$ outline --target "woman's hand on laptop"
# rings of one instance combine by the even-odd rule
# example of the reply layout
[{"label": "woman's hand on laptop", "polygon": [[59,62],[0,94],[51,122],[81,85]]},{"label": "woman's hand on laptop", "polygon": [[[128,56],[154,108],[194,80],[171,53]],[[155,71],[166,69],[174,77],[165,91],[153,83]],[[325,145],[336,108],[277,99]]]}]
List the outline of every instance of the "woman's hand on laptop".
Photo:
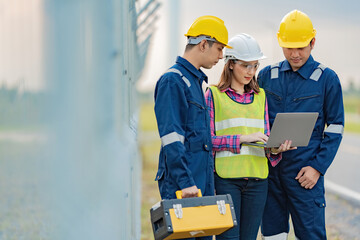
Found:
[{"label": "woman's hand on laptop", "polygon": [[246,135],[241,135],[240,138],[240,143],[249,142],[261,142],[266,143],[268,139],[268,136],[260,132],[255,132],[257,133],[254,133]]},{"label": "woman's hand on laptop", "polygon": [[290,140],[286,140],[284,143],[279,146],[279,148],[271,148],[271,154],[277,155],[278,154],[282,152],[284,152],[290,150],[294,150],[298,148],[296,147],[291,147],[292,141]]}]

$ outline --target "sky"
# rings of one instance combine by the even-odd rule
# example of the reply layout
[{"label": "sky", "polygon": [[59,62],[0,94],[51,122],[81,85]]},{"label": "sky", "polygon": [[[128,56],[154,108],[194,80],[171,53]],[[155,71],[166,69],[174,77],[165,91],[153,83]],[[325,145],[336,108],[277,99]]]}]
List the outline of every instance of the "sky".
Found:
[{"label": "sky", "polygon": [[[278,45],[276,34],[282,18],[290,11],[297,9],[307,14],[310,18],[317,32],[316,39],[316,44],[312,54],[316,60],[333,69],[339,77],[344,89],[348,87],[350,81],[354,82],[356,86],[360,88],[360,75],[357,71],[360,65],[360,13],[360,2],[355,0],[342,1],[328,0],[306,0],[300,1],[278,0],[269,1],[265,0],[249,1],[227,0],[218,1],[214,0],[156,0],[163,4],[158,11],[159,18],[156,24],[157,28],[153,38],[145,69],[138,85],[139,91],[152,91],[157,80],[175,61],[176,55],[182,55],[186,44],[186,38],[184,34],[196,18],[203,15],[213,15],[223,19],[228,30],[230,38],[239,33],[247,33],[253,36],[259,43],[261,48],[267,59],[261,61],[261,68],[284,59],[281,49]],[[222,60],[212,69],[203,71],[208,75],[210,84],[217,83],[224,64]]]},{"label": "sky", "polygon": [[[277,42],[276,33],[280,22],[284,15],[294,9],[302,10],[310,17],[317,32],[315,48],[312,53],[315,59],[333,69],[339,76],[344,88],[348,86],[350,80],[354,81],[356,86],[360,88],[360,74],[356,73],[360,65],[360,13],[360,2],[356,0],[339,1],[331,0],[305,0],[301,1],[281,0],[258,0],[254,1],[226,0],[154,0],[163,4],[157,11],[158,19],[156,23],[156,30],[152,40],[144,71],[138,85],[139,91],[152,91],[157,80],[175,61],[176,55],[182,55],[186,44],[186,38],[184,34],[196,18],[203,15],[214,15],[224,20],[229,32],[229,38],[239,33],[247,33],[253,36],[258,41],[263,52],[268,58],[262,61],[260,68],[273,63],[283,60],[282,51]],[[44,88],[43,69],[43,47],[42,32],[43,24],[41,7],[43,0],[0,0],[0,86],[16,87],[34,91]],[[220,62],[210,70],[203,70],[208,75],[210,83],[217,83],[223,67],[223,61]],[[137,0],[138,5],[145,4],[149,0]]]},{"label": "sky", "polygon": [[43,43],[42,38],[42,23],[41,0],[0,0],[0,87],[5,86],[9,88],[17,87],[22,90],[38,90],[43,87],[42,64]]}]

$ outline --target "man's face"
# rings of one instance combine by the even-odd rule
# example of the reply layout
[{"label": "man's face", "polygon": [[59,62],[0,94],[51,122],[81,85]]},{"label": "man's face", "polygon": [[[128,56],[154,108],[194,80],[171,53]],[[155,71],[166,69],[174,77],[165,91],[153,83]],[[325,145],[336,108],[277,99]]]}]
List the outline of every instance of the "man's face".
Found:
[{"label": "man's face", "polygon": [[298,70],[305,64],[308,59],[310,55],[315,43],[315,39],[313,39],[311,43],[307,46],[303,48],[283,48],[283,52],[286,59],[287,59],[291,66],[294,72]]},{"label": "man's face", "polygon": [[214,42],[211,48],[207,42],[206,46],[207,44],[206,49],[204,57],[205,60],[203,65],[201,66],[207,69],[211,69],[213,66],[217,64],[219,60],[223,58],[223,51],[224,45],[216,42]]}]

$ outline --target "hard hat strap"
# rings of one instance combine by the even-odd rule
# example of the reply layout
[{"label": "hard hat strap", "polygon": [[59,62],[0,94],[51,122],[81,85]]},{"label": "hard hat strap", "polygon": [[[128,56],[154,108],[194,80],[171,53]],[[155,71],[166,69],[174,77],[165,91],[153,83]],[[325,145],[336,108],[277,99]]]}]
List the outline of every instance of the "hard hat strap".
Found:
[{"label": "hard hat strap", "polygon": [[224,61],[225,63],[225,64],[230,60],[237,60],[237,58],[231,55],[230,56],[226,56]]},{"label": "hard hat strap", "polygon": [[199,44],[202,40],[212,41],[217,42],[215,38],[212,38],[208,36],[204,35],[199,35],[201,36],[193,37],[188,37],[188,42],[186,43],[190,44],[195,45]]}]

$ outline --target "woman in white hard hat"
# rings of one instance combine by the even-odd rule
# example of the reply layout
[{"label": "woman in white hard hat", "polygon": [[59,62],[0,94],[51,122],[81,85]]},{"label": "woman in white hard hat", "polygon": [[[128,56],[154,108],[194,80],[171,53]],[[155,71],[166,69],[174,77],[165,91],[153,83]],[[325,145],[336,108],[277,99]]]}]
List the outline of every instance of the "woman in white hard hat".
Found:
[{"label": "woman in white hard hat", "polygon": [[273,167],[281,160],[279,153],[291,149],[291,141],[286,141],[278,148],[269,149],[247,145],[246,142],[266,142],[270,133],[266,98],[264,90],[260,88],[256,80],[255,73],[259,66],[259,60],[265,58],[256,40],[249,35],[244,33],[235,36],[227,43],[234,48],[225,50],[225,65],[219,83],[215,86],[211,86],[206,93],[205,98],[209,108],[213,150],[215,158],[215,186],[216,194],[231,194],[234,205],[236,216],[238,222],[237,226],[219,235],[216,239],[237,239],[256,240],[267,195],[268,184],[267,180],[268,174],[268,159]]}]

